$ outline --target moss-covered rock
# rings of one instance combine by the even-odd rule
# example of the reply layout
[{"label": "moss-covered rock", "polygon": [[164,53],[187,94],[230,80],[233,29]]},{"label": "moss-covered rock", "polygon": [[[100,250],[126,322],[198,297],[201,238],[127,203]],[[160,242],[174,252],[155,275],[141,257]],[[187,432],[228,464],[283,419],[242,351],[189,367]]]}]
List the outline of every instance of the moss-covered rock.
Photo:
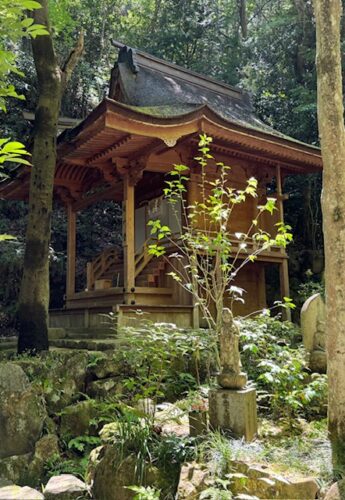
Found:
[{"label": "moss-covered rock", "polygon": [[15,455],[1,459],[0,462],[0,477],[7,480],[11,481],[13,483],[20,485],[32,484],[30,480],[29,465],[31,461],[33,456],[31,453],[26,453],[28,454]]},{"label": "moss-covered rock", "polygon": [[61,420],[59,432],[61,436],[75,437],[83,435],[97,435],[97,426],[91,421],[97,416],[97,411],[93,400],[86,400],[66,407],[61,413]]},{"label": "moss-covered rock", "polygon": [[45,397],[49,415],[53,414],[72,404],[85,390],[86,377],[89,358],[88,354],[83,352],[76,352],[62,358],[60,363],[56,363],[48,374],[43,384],[45,393]]},{"label": "moss-covered rock", "polygon": [[54,457],[59,456],[58,438],[54,435],[46,435],[36,442],[34,453],[30,453],[21,455],[16,455],[9,457],[0,460],[0,477],[10,481],[18,485],[22,486],[26,485],[35,487],[40,485],[44,478],[45,468],[45,464]]},{"label": "moss-covered rock", "polygon": [[0,392],[1,396],[0,415],[0,458],[10,457],[14,455],[22,455],[33,451],[36,442],[39,438],[42,432],[46,416],[46,412],[43,397],[29,381],[21,367],[9,362],[0,363]]},{"label": "moss-covered rock", "polygon": [[60,455],[58,440],[57,436],[52,434],[48,434],[44,436],[36,443],[34,455],[30,461],[27,470],[26,474],[27,476],[26,483],[31,486],[37,486],[41,484],[44,479],[45,473],[45,466],[50,460],[58,458]]},{"label": "moss-covered rock", "polygon": [[103,379],[122,375],[124,371],[124,367],[122,363],[121,363],[112,356],[106,355],[108,354],[101,353],[94,362],[89,364],[88,368],[88,372],[89,376],[93,379]]},{"label": "moss-covered rock", "polygon": [[182,500],[190,500],[199,497],[200,493],[207,488],[207,479],[209,478],[210,474],[209,470],[204,466],[193,462],[184,465],[181,470],[179,482],[178,486],[177,497]]},{"label": "moss-covered rock", "polygon": [[135,495],[135,493],[127,489],[127,486],[136,485],[141,483],[145,486],[151,486],[162,491],[163,496],[170,491],[172,486],[170,479],[164,471],[151,464],[146,464],[144,470],[142,481],[138,477],[138,465],[137,456],[133,454],[123,458],[120,453],[119,446],[114,446],[106,445],[99,451],[96,461],[91,464],[92,470],[92,475],[89,470],[87,477],[93,477],[93,486],[92,490],[93,496],[99,500],[131,500]]},{"label": "moss-covered rock", "polygon": [[110,378],[98,380],[93,381],[88,384],[87,389],[87,394],[91,397],[98,399],[104,399],[108,397],[120,396],[123,392],[123,386],[119,378],[115,377],[114,378]]}]

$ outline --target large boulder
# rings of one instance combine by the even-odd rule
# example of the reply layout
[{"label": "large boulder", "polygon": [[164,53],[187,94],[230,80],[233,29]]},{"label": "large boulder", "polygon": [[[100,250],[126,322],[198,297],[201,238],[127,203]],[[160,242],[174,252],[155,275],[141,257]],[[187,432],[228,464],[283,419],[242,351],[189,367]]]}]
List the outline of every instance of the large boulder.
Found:
[{"label": "large boulder", "polygon": [[[140,483],[138,476],[138,462],[137,457],[134,453],[126,457],[122,457],[118,446],[113,446],[107,445],[98,449],[98,452],[90,464],[92,471],[88,470],[87,477],[93,479],[93,485],[92,489],[93,497],[99,500],[131,500],[136,494],[126,488],[129,486],[136,485]],[[161,490],[163,494],[168,493],[171,487],[171,479],[161,470],[151,464],[145,464],[143,479],[144,486],[151,486]]]},{"label": "large boulder", "polygon": [[69,353],[49,372],[49,383],[45,388],[45,396],[48,412],[51,415],[74,403],[81,393],[85,393],[85,388],[89,358],[88,354],[84,352],[77,352],[75,353]]},{"label": "large boulder", "polygon": [[22,487],[15,485],[11,485],[0,488],[0,500],[45,500],[43,494],[31,488],[26,486]]},{"label": "large boulder", "polygon": [[88,489],[85,483],[76,477],[70,474],[61,474],[63,475],[55,476],[51,477],[44,489],[44,496],[45,500],[73,500],[80,499],[88,497]]},{"label": "large boulder", "polygon": [[45,465],[51,458],[59,456],[58,439],[56,435],[45,435],[36,442],[34,453],[29,453],[21,455],[16,455],[4,458],[0,460],[0,478],[8,480],[15,484],[22,486],[26,485],[34,487],[39,486],[44,479],[45,471]]},{"label": "large boulder", "polygon": [[0,415],[0,458],[9,457],[13,455],[22,455],[33,451],[36,442],[39,438],[41,434],[46,416],[46,412],[43,398],[30,383],[22,368],[13,363],[7,362],[0,364],[0,392],[1,396]]}]

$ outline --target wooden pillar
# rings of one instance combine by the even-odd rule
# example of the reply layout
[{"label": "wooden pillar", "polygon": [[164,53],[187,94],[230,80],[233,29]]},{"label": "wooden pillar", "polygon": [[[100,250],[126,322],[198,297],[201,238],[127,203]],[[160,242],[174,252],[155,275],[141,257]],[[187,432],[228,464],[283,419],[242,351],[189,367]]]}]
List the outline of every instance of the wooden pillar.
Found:
[{"label": "wooden pillar", "polygon": [[76,213],[70,204],[67,207],[67,262],[66,285],[66,295],[68,299],[71,296],[75,293],[75,281],[76,259]]},{"label": "wooden pillar", "polygon": [[[280,265],[280,287],[281,297],[289,297],[290,292],[289,285],[288,263],[288,259],[284,259]],[[283,318],[287,320],[291,321],[291,310],[289,309],[283,309]]]},{"label": "wooden pillar", "polygon": [[125,303],[134,305],[135,295],[134,296],[135,286],[135,188],[128,174],[126,174],[123,178],[124,199],[123,206],[123,215],[124,259],[124,283]]},{"label": "wooden pillar", "polygon": [[[289,285],[288,260],[285,258],[280,265],[280,287],[281,297],[289,297],[290,292]],[[281,167],[277,166],[276,174],[277,194],[277,201],[280,219],[283,223],[284,220],[284,209],[283,204],[284,196],[282,190]],[[283,315],[284,319],[291,320],[291,309],[283,309]]]},{"label": "wooden pillar", "polygon": [[276,185],[277,193],[277,206],[279,213],[281,221],[284,221],[284,216],[283,199],[284,199],[282,191],[281,166],[277,166],[276,173],[276,181],[277,187]]}]

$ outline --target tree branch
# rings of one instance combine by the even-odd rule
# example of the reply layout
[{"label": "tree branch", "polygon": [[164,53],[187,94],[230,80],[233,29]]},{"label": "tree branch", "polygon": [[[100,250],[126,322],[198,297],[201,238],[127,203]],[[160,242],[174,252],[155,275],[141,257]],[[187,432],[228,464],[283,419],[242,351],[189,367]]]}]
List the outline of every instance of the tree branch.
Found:
[{"label": "tree branch", "polygon": [[83,53],[84,49],[84,35],[83,31],[80,31],[78,39],[76,45],[69,55],[61,69],[62,73],[62,92],[64,91],[70,79],[72,74],[75,67],[79,61]]}]

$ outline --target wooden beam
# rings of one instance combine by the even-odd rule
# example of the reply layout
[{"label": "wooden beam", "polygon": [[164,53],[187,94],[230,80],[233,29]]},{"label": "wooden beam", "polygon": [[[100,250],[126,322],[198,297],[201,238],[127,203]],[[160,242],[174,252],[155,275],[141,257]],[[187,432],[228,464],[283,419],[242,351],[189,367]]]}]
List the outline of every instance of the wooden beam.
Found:
[{"label": "wooden beam", "polygon": [[128,142],[132,135],[128,134],[124,134],[116,141],[108,147],[102,151],[94,155],[86,161],[86,165],[91,165],[97,163],[99,163],[99,161],[103,161],[113,157],[115,153],[116,150],[127,142]]},{"label": "wooden beam", "polygon": [[73,209],[71,203],[67,207],[67,264],[66,287],[66,291],[67,299],[75,293],[75,284],[76,262],[76,213]]},{"label": "wooden beam", "polygon": [[118,185],[114,188],[113,186],[103,191],[98,192],[93,194],[88,197],[81,199],[77,201],[73,204],[73,210],[78,211],[87,208],[87,207],[100,201],[113,200],[118,202],[122,201],[123,197],[121,188],[122,184],[120,181]]},{"label": "wooden beam", "polygon": [[135,188],[131,181],[129,174],[126,174],[123,179],[124,194],[123,211],[123,224],[124,258],[124,274],[125,302],[128,304],[133,304],[135,295],[134,296],[135,286]]}]

